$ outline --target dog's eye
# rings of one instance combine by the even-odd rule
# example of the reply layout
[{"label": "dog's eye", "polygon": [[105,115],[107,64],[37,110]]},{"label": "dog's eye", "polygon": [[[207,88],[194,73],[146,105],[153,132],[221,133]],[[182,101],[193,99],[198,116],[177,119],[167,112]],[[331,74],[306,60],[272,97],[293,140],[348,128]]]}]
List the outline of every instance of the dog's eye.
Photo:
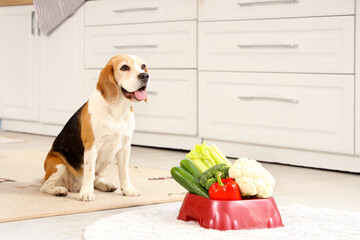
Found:
[{"label": "dog's eye", "polygon": [[130,67],[128,65],[124,65],[119,69],[122,71],[126,71],[130,70]]},{"label": "dog's eye", "polygon": [[144,70],[145,70],[146,66],[145,64],[142,64],[141,69]]}]

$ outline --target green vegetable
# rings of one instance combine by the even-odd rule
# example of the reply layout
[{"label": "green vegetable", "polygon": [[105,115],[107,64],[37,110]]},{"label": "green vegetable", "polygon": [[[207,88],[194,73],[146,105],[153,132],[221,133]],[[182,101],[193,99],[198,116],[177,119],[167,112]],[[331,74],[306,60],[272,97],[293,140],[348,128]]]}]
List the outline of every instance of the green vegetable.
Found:
[{"label": "green vegetable", "polygon": [[207,176],[203,174],[201,178],[200,179],[200,184],[204,187],[205,187],[208,180],[208,177]]},{"label": "green vegetable", "polygon": [[208,191],[202,186],[200,184],[196,179],[195,177],[191,175],[191,174],[181,167],[173,167],[171,170],[171,174],[174,179],[182,186],[191,193],[194,194],[204,197],[209,198]]},{"label": "green vegetable", "polygon": [[193,176],[199,181],[202,175],[202,174],[195,166],[191,160],[187,159],[183,159],[180,163],[180,166],[190,173]]},{"label": "green vegetable", "polygon": [[[202,172],[206,171],[209,167],[203,163],[201,159],[194,157],[192,158],[191,159],[191,160],[198,169],[201,173]],[[187,158],[190,158],[188,157],[190,156],[186,155]]]},{"label": "green vegetable", "polygon": [[205,188],[208,190],[211,186],[213,184],[217,182],[215,178],[212,178],[208,180],[207,181],[205,185]]},{"label": "green vegetable", "polygon": [[219,164],[215,165],[204,172],[203,173],[200,179],[200,184],[208,190],[213,183],[217,182],[216,177],[217,173],[221,172],[221,178],[227,178],[228,176],[229,167],[224,163]]},{"label": "green vegetable", "polygon": [[230,167],[228,166],[224,166],[220,168],[220,172],[223,172],[225,174],[225,178],[228,178],[229,176],[229,171]]},{"label": "green vegetable", "polygon": [[225,164],[230,167],[232,165],[229,161],[225,156],[215,145],[209,146],[204,142],[203,144],[197,144],[186,156],[187,158],[191,160],[198,169],[200,172],[204,172],[208,169],[215,165],[220,164]]},{"label": "green vegetable", "polygon": [[212,143],[211,148],[221,159],[227,166],[231,167],[232,164],[231,163],[226,157],[220,150],[216,145],[213,144]]},{"label": "green vegetable", "polygon": [[227,167],[226,166],[223,162],[222,164],[219,164],[215,165],[204,172],[203,175],[205,175],[209,177],[210,176],[215,176],[216,174],[216,172],[221,171],[219,170],[223,167]]}]

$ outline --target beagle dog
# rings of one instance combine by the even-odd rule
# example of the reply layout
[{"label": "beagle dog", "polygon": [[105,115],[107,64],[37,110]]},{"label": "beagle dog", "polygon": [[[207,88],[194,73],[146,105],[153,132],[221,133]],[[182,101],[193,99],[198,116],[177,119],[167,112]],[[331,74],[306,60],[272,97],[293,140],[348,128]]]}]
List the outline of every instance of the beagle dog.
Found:
[{"label": "beagle dog", "polygon": [[66,196],[69,192],[80,192],[79,199],[83,201],[91,201],[95,200],[94,188],[106,192],[112,192],[118,189],[115,185],[106,181],[103,174],[105,169],[113,159],[117,160],[121,192],[126,196],[136,196],[140,195],[139,191],[132,186],[129,177],[129,163],[131,140],[135,126],[134,116],[131,105],[135,102],[147,102],[147,94],[146,89],[149,82],[149,76],[147,68],[143,60],[138,57],[130,55],[118,55],[111,58],[100,74],[96,88],[88,100],[69,120],[56,138],[45,160],[44,167],[46,172],[41,191],[57,196]]}]

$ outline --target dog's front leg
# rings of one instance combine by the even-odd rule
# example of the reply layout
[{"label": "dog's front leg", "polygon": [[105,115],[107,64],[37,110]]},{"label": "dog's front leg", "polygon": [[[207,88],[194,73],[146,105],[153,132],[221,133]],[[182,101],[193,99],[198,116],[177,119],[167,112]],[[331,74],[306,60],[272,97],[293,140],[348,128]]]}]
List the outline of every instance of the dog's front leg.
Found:
[{"label": "dog's front leg", "polygon": [[84,157],[83,180],[82,185],[79,196],[80,200],[85,201],[95,201],[94,190],[95,171],[95,167],[97,156],[97,151],[94,146],[92,148],[86,151],[85,150]]},{"label": "dog's front leg", "polygon": [[129,176],[129,163],[131,147],[130,144],[130,138],[128,138],[125,143],[123,147],[116,155],[117,163],[118,163],[119,179],[122,193],[126,196],[139,196],[140,193],[136,188],[135,189],[131,183]]}]

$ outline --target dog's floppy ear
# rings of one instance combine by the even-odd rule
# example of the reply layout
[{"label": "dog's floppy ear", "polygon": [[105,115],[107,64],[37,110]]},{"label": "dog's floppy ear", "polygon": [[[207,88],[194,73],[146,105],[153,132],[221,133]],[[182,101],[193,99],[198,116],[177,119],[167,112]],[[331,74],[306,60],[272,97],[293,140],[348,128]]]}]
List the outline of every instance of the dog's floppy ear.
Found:
[{"label": "dog's floppy ear", "polygon": [[[148,103],[148,95],[146,90],[145,89],[145,94],[146,96],[144,102],[147,103]],[[147,73],[148,73],[148,69],[146,65],[145,66],[144,72],[145,71]]]},{"label": "dog's floppy ear", "polygon": [[147,97],[148,95],[146,91],[145,94],[146,96],[144,102],[147,103],[148,103],[148,98]]},{"label": "dog's floppy ear", "polygon": [[118,86],[115,80],[113,72],[113,66],[111,62],[109,60],[109,62],[102,70],[100,74],[98,82],[96,87],[106,101],[110,104],[114,103],[118,100],[119,96],[119,91]]}]

